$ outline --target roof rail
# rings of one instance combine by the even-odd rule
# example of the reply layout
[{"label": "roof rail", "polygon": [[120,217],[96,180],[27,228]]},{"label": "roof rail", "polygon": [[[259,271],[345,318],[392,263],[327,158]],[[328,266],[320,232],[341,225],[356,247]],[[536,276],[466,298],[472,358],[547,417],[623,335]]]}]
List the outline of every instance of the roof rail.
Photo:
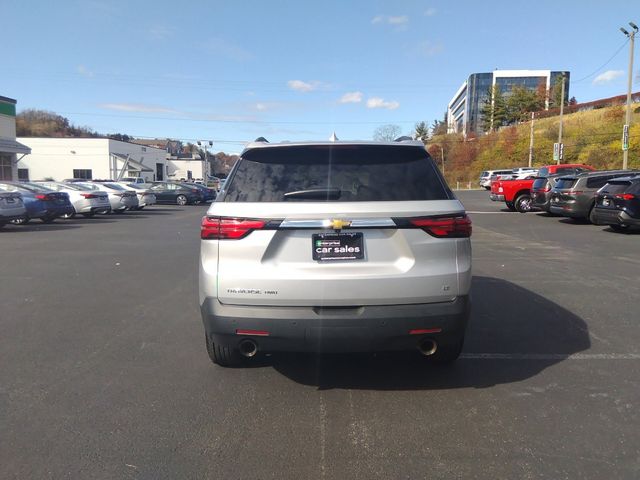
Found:
[{"label": "roof rail", "polygon": [[393,140],[395,141],[393,142],[415,141],[414,140],[412,137],[408,136],[401,136]]},{"label": "roof rail", "polygon": [[261,136],[254,140],[254,142],[269,143],[267,139],[265,137]]}]

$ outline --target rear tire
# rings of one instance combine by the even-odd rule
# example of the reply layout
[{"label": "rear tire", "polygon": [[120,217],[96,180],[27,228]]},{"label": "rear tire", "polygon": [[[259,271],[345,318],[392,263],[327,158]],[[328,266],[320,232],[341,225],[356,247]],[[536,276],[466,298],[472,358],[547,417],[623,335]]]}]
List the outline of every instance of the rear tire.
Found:
[{"label": "rear tire", "polygon": [[520,213],[525,213],[531,211],[532,207],[532,200],[530,195],[526,194],[521,194],[514,202],[515,209]]},{"label": "rear tire", "polygon": [[506,205],[509,210],[514,211],[516,210],[515,206],[513,202],[506,202]]},{"label": "rear tire", "polygon": [[63,219],[72,219],[74,218],[76,214],[75,213],[71,213],[69,214],[65,214],[60,217]]},{"label": "rear tire", "polygon": [[426,358],[438,365],[446,365],[451,364],[458,359],[462,351],[464,343],[464,337],[454,343],[440,344],[434,354]]},{"label": "rear tire", "polygon": [[215,344],[211,338],[205,333],[206,346],[208,355],[213,363],[222,367],[228,367],[239,366],[242,362],[242,358],[237,349],[229,346]]},{"label": "rear tire", "polygon": [[595,211],[595,206],[592,206],[590,210],[587,218],[590,223],[595,225],[596,224]]},{"label": "rear tire", "polygon": [[46,216],[48,217],[43,217],[40,219],[43,223],[48,224],[52,223],[55,221],[56,217],[54,216]]},{"label": "rear tire", "polygon": [[24,225],[30,222],[30,218],[24,217],[26,218],[23,218],[11,220],[11,223],[18,225]]},{"label": "rear tire", "polygon": [[176,198],[176,204],[180,206],[183,206],[187,204],[188,202],[188,200],[186,196],[184,195],[178,195]]}]

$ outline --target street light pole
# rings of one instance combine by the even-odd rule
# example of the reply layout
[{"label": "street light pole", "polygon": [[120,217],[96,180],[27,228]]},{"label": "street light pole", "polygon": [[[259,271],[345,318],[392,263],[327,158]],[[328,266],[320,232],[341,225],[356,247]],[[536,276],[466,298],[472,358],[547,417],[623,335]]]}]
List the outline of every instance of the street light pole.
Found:
[{"label": "street light pole", "polygon": [[628,138],[631,121],[631,103],[632,83],[633,71],[634,49],[634,43],[635,35],[638,31],[638,27],[633,22],[629,22],[629,24],[632,28],[631,32],[629,32],[623,28],[619,28],[630,40],[628,83],[625,124],[623,128],[623,165],[622,167],[625,171],[628,167],[628,147],[629,140]]},{"label": "street light pole", "polygon": [[535,112],[531,112],[530,138],[529,155],[528,167],[532,167],[533,158],[533,154],[534,150],[533,151],[534,143],[534,126]]},{"label": "street light pole", "polygon": [[[563,71],[562,76],[561,94],[560,103],[561,101],[560,108],[559,134],[558,137],[558,146],[559,152],[562,152],[562,145],[563,117],[563,113],[565,90],[565,75]],[[557,165],[561,163],[561,156],[559,153],[557,161]]]}]

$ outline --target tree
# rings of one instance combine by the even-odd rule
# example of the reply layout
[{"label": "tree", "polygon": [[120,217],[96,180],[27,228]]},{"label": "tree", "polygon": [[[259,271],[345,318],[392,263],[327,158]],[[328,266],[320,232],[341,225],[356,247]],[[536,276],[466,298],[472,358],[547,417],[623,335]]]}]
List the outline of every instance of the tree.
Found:
[{"label": "tree", "polygon": [[447,133],[447,129],[446,114],[445,117],[445,121],[435,120],[434,121],[432,125],[432,135],[443,135]]},{"label": "tree", "polygon": [[480,111],[481,115],[481,124],[482,128],[485,132],[494,130],[508,123],[508,111],[506,101],[498,85],[493,85],[488,91]]},{"label": "tree", "polygon": [[414,139],[419,140],[426,144],[429,138],[429,131],[428,122],[422,121],[415,124],[415,130],[413,134]]},{"label": "tree", "polygon": [[[561,104],[562,100],[562,85],[563,77],[561,76],[556,78],[550,92],[549,101],[549,108],[559,108]],[[565,99],[564,104],[565,106],[569,104]],[[566,82],[565,87],[565,93],[568,85]]]},{"label": "tree", "polygon": [[28,109],[19,113],[16,117],[16,130],[17,136],[28,137],[99,137],[99,134],[88,127],[78,127],[72,124],[67,118],[50,111],[33,109]]},{"label": "tree", "polygon": [[377,141],[392,141],[401,135],[401,129],[398,125],[392,124],[387,124],[379,126],[375,129],[373,135],[373,139]]},{"label": "tree", "polygon": [[536,91],[519,86],[515,86],[512,90],[506,102],[507,108],[507,114],[506,123],[509,125],[527,120],[531,112],[543,110],[545,106],[545,98]]}]

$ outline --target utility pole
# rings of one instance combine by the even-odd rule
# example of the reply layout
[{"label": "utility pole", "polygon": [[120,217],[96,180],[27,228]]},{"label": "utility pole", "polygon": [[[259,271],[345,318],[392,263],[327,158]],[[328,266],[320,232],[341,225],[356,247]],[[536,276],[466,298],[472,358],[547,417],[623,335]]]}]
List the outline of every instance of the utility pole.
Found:
[{"label": "utility pole", "polygon": [[622,142],[623,156],[623,164],[622,168],[626,170],[628,166],[629,131],[632,117],[631,116],[631,103],[632,83],[633,71],[634,49],[634,43],[635,35],[638,31],[638,27],[633,22],[628,22],[632,29],[631,33],[621,27],[620,30],[629,38],[630,42],[629,64],[628,79],[625,125],[623,127],[623,138]]},{"label": "utility pole", "polygon": [[534,136],[534,126],[535,112],[531,112],[530,136],[529,156],[528,167],[532,167],[533,160]]},{"label": "utility pole", "polygon": [[[562,75],[561,96],[559,129],[558,142],[559,153],[563,151],[562,144],[563,119],[563,112],[565,92],[565,75],[563,71]],[[557,160],[557,164],[560,164],[562,160],[562,155],[559,154]]]},{"label": "utility pole", "polygon": [[445,172],[445,164],[444,151],[442,145],[440,145],[442,162],[442,174],[444,178]]}]

